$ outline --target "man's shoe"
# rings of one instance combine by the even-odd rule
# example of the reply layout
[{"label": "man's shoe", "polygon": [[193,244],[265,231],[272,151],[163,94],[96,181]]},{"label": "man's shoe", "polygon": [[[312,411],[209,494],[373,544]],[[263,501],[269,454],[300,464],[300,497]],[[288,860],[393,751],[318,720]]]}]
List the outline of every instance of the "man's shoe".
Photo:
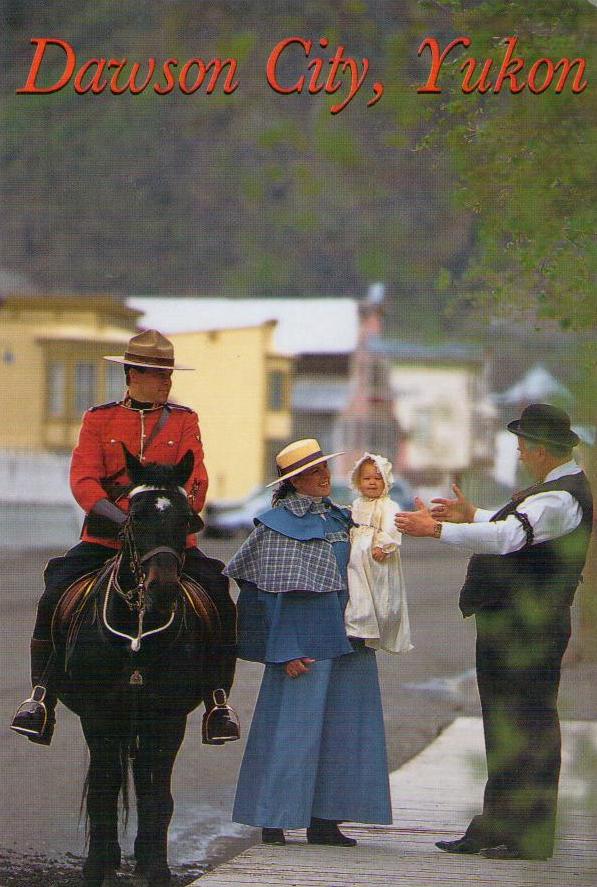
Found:
[{"label": "man's shoe", "polygon": [[457,854],[474,854],[478,853],[483,849],[483,845],[470,839],[465,836],[458,839],[450,841],[439,841],[435,843],[436,847],[445,852]]},{"label": "man's shoe", "polygon": [[307,840],[309,844],[352,847],[358,844],[356,840],[345,835],[339,830],[336,822],[312,817],[310,826],[307,829]]},{"label": "man's shoe", "polygon": [[240,724],[237,714],[227,703],[227,698],[223,689],[218,689],[212,693],[214,706],[209,712],[205,712],[202,721],[202,743],[207,744],[219,745],[240,739]]},{"label": "man's shoe", "polygon": [[16,732],[24,735],[31,741],[37,744],[49,746],[52,739],[55,723],[55,708],[56,700],[48,698],[46,688],[37,685],[33,688],[31,696],[20,705],[13,718],[10,728]]},{"label": "man's shoe", "polygon": [[285,845],[286,842],[283,829],[277,828],[262,828],[262,844],[279,845]]},{"label": "man's shoe", "polygon": [[497,860],[515,860],[519,859],[538,860],[545,860],[551,857],[546,855],[535,854],[521,850],[518,848],[509,846],[505,844],[501,844],[496,846],[485,848],[480,851],[480,855],[485,858]]}]

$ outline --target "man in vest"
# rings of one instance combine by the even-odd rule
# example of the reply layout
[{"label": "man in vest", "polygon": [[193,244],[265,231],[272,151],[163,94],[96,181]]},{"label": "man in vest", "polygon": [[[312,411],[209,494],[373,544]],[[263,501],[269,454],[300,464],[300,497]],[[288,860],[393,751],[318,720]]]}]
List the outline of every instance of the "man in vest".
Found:
[{"label": "man in vest", "polygon": [[[124,356],[107,356],[106,360],[123,364],[127,391],[123,400],[92,407],[84,415],[78,442],[72,454],[70,481],[73,495],[86,514],[80,542],[63,556],[49,561],[44,572],[45,590],[39,603],[31,647],[31,676],[34,692],[19,708],[12,722],[12,729],[38,744],[50,745],[54,727],[56,696],[54,691],[51,625],[54,610],[65,589],[78,578],[102,566],[120,548],[119,531],[127,518],[128,504],[126,493],[130,480],[126,473],[123,445],[144,463],[174,464],[190,449],[194,454],[194,469],[186,485],[189,504],[194,514],[186,544],[184,571],[199,582],[211,596],[219,612],[222,625],[221,643],[214,652],[214,686],[206,689],[205,710],[213,709],[213,691],[232,682],[235,659],[235,607],[230,598],[227,578],[222,575],[223,564],[204,555],[196,546],[196,533],[203,525],[199,513],[204,504],[208,484],[197,414],[189,408],[168,402],[173,371],[193,369],[175,364],[173,344],[156,330],[148,330],[131,338]],[[211,734],[207,734],[206,741],[211,742],[217,734],[217,743],[238,738],[238,727],[225,708],[220,707],[209,720]]]},{"label": "man in vest", "polygon": [[453,853],[478,853],[493,859],[547,859],[553,852],[561,746],[557,701],[561,663],[570,635],[570,607],[584,566],[592,525],[592,495],[586,476],[572,458],[572,449],[579,441],[565,412],[547,404],[530,404],[517,421],[510,422],[507,429],[519,437],[519,457],[537,483],[517,494],[495,514],[476,508],[454,485],[455,499],[435,499],[431,511],[417,500],[417,512],[396,514],[396,527],[406,534],[433,537],[446,544],[462,546],[474,552],[460,596],[460,609],[465,617],[475,614],[477,631],[476,668],[483,718],[488,773],[482,814],[474,817],[461,839],[436,842],[439,849]]}]

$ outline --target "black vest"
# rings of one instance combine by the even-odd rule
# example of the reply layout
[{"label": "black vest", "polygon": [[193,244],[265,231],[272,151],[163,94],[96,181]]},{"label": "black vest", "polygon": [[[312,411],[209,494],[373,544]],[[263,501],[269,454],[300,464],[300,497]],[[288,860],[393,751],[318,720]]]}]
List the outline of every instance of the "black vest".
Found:
[{"label": "black vest", "polygon": [[[546,491],[566,491],[580,504],[582,512],[581,523],[572,532],[550,541],[532,545],[532,528],[526,523],[527,541],[521,549],[505,555],[473,555],[469,562],[466,578],[460,593],[459,605],[464,617],[469,616],[481,609],[501,609],[520,605],[522,597],[533,599],[533,606],[551,610],[571,605],[585,563],[593,518],[593,504],[591,490],[584,472],[579,472],[545,483],[537,484],[515,495],[505,506],[492,516],[491,521],[505,520],[509,516],[518,512],[518,506],[529,496]],[[520,510],[524,516],[524,507]]]}]

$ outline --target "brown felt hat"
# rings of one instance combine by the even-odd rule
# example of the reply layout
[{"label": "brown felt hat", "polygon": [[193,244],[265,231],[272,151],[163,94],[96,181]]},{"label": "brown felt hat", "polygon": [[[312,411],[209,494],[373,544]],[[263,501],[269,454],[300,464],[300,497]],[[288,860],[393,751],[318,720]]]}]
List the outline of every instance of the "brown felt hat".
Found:
[{"label": "brown felt hat", "polygon": [[174,348],[172,342],[156,330],[150,329],[130,338],[125,354],[121,356],[105,356],[104,359],[114,362],[139,367],[159,369],[186,370],[195,370],[192,367],[174,364]]}]

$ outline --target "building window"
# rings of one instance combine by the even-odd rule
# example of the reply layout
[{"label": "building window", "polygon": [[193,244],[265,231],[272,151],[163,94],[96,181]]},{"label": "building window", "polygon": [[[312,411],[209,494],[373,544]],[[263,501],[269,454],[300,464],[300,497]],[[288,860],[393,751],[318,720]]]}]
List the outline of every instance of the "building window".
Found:
[{"label": "building window", "polygon": [[66,372],[64,363],[51,363],[48,368],[47,406],[47,410],[49,417],[62,417],[65,412]]},{"label": "building window", "polygon": [[275,411],[279,411],[285,408],[286,404],[285,391],[286,374],[281,371],[271,371],[268,375],[268,409]]},{"label": "building window", "polygon": [[96,395],[96,368],[93,363],[83,362],[78,362],[75,368],[75,411],[80,414],[94,404]]},{"label": "building window", "polygon": [[123,398],[125,386],[125,379],[122,365],[114,363],[106,363],[105,370],[105,395],[106,401],[119,401]]}]

